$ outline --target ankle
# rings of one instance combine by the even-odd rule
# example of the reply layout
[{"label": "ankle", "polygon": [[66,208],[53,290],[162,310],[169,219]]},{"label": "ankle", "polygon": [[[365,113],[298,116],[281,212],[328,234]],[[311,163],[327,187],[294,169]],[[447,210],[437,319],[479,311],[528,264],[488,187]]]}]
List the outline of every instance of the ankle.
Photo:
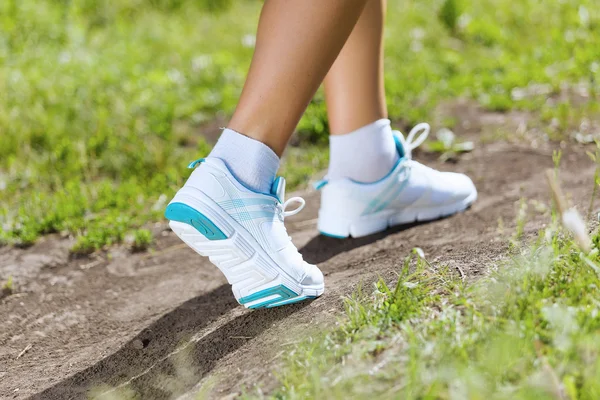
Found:
[{"label": "ankle", "polygon": [[338,179],[347,178],[362,182],[374,182],[384,177],[395,165],[399,157],[389,119],[381,119],[346,134],[330,136],[330,159],[328,175],[329,179]]},{"label": "ankle", "polygon": [[218,158],[222,160],[235,178],[247,187],[252,190],[259,193],[269,193],[279,167],[280,159],[270,147],[261,142],[246,136],[231,129],[225,129],[221,135],[217,143],[209,155],[209,157]]}]

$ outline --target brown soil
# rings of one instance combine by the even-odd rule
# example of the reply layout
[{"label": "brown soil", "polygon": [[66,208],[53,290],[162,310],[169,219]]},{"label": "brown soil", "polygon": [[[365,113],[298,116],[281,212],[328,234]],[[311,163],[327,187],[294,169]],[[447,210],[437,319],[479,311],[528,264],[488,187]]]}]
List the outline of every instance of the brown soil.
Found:
[{"label": "brown soil", "polygon": [[[318,263],[326,275],[326,294],[315,301],[271,310],[248,311],[237,305],[223,276],[208,262],[180,244],[164,223],[153,227],[159,238],[152,252],[132,254],[123,247],[88,258],[70,258],[68,252],[71,241],[50,236],[29,249],[0,248],[0,277],[14,276],[15,292],[0,301],[0,399],[77,399],[89,397],[91,388],[97,394],[124,384],[144,399],[190,398],[199,388],[210,391],[210,397],[219,398],[259,384],[266,392],[276,384],[273,374],[285,352],[300,338],[335,322],[342,305],[341,296],[349,294],[361,283],[368,288],[379,276],[392,280],[403,259],[414,246],[422,247],[429,260],[461,269],[468,280],[481,275],[492,262],[504,256],[508,236],[513,232],[517,207],[521,198],[535,199],[548,204],[549,197],[543,171],[552,166],[552,145],[538,141],[515,144],[479,142],[478,135],[495,123],[514,130],[523,116],[484,113],[467,104],[451,106],[450,112],[463,118],[456,132],[476,140],[476,151],[462,156],[458,163],[441,165],[433,155],[417,154],[417,158],[439,168],[464,172],[473,176],[481,196],[471,210],[454,217],[416,226],[407,226],[361,239],[339,240],[318,236],[316,229],[318,194],[310,191],[302,194],[307,201],[307,209],[287,223],[293,239],[309,262]],[[564,188],[583,212],[587,210],[594,168],[583,147],[563,146],[562,179]],[[534,215],[526,227],[526,234],[533,235],[549,217]]]}]

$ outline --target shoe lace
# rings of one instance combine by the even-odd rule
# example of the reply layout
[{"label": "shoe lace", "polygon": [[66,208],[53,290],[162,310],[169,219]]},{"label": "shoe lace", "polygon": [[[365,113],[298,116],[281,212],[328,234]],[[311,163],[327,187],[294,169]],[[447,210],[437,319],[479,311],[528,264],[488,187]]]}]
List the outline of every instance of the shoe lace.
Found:
[{"label": "shoe lace", "polygon": [[[301,211],[305,206],[305,201],[302,197],[296,196],[297,197],[292,197],[288,199],[283,203],[277,203],[275,207],[278,215],[282,223],[286,217],[295,215]],[[298,203],[299,205],[298,207],[290,211],[286,211],[287,207],[293,203]],[[296,252],[299,261],[303,260],[302,255],[298,252]],[[287,236],[288,240],[291,245],[295,247],[292,242],[291,236]],[[284,225],[284,229],[286,229],[286,233],[288,232]]]},{"label": "shoe lace", "polygon": [[[305,200],[301,197],[295,196],[297,197],[292,197],[286,200],[283,204],[277,203],[276,207],[280,216],[283,218],[295,215],[299,213],[305,206]],[[299,205],[298,207],[290,211],[286,211],[287,207],[293,203],[298,203]]]},{"label": "shoe lace", "polygon": [[412,158],[412,151],[419,146],[425,141],[429,134],[430,130],[430,125],[426,123],[419,123],[411,129],[406,139],[405,139],[403,134],[398,130],[392,131],[396,134],[402,145],[404,150],[405,156],[408,160]]}]

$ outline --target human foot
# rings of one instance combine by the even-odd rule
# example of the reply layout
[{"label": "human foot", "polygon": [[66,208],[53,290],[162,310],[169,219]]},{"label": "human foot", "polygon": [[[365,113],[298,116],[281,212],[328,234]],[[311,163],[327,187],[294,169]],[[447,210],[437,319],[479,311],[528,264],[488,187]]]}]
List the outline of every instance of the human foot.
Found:
[{"label": "human foot", "polygon": [[[168,205],[165,214],[170,221],[170,227],[184,242],[199,254],[209,257],[210,261],[222,271],[231,285],[235,298],[247,308],[270,308],[321,296],[324,290],[323,275],[317,267],[304,261],[288,235],[284,225],[284,217],[296,214],[304,207],[304,199],[297,197],[291,198],[284,202],[285,180],[279,177],[274,180],[270,194],[257,193],[247,188],[234,177],[221,159],[211,157],[190,163],[190,168],[198,167]],[[292,211],[285,211],[286,207],[293,202],[300,203],[299,207]]]},{"label": "human foot", "polygon": [[463,174],[436,171],[411,159],[411,151],[422,143],[426,138],[430,129],[428,124],[423,123],[413,127],[406,140],[399,131],[393,131],[400,159],[388,175],[373,183],[360,183],[347,178],[321,181],[317,183],[317,188],[322,189],[321,206],[319,211],[318,228],[323,235],[341,238],[365,236],[385,230],[389,227],[401,224],[432,220],[451,215],[465,210],[477,199],[477,190],[470,178]]}]

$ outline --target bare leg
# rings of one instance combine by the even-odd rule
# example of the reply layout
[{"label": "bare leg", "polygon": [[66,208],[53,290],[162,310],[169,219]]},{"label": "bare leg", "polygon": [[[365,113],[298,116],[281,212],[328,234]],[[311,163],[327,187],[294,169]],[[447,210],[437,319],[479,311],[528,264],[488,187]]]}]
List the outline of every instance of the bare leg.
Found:
[{"label": "bare leg", "polygon": [[387,117],[387,108],[385,98],[383,74],[383,48],[382,43],[385,14],[386,0],[369,0],[346,43],[325,79],[325,88],[330,130],[332,135],[348,133],[375,121]]},{"label": "bare leg", "polygon": [[[319,268],[304,261],[288,235],[283,222],[285,216],[299,211],[305,203],[301,198],[284,199],[285,180],[275,178],[280,156],[306,107],[346,41],[363,10],[367,0],[266,0],[259,23],[255,53],[239,103],[229,126],[222,134],[208,157],[192,162],[191,167],[199,165],[167,207],[165,214],[173,230],[199,254],[211,254],[211,261],[225,273],[237,300],[251,309],[283,305],[319,296],[324,292],[324,277]],[[285,211],[290,199],[299,206],[295,211]],[[196,240],[202,235],[209,240]]]},{"label": "bare leg", "polygon": [[255,52],[244,88],[237,108],[228,127],[266,144],[280,157],[296,126],[312,97],[338,55],[362,12],[367,0],[266,0],[260,18]]},{"label": "bare leg", "polygon": [[330,131],[330,156],[328,174],[329,179],[347,178],[361,182],[374,182],[385,176],[395,165],[399,157],[390,123],[387,119],[387,108],[385,99],[383,69],[383,49],[382,45],[386,0],[368,0],[364,9],[352,32],[324,81]]}]

